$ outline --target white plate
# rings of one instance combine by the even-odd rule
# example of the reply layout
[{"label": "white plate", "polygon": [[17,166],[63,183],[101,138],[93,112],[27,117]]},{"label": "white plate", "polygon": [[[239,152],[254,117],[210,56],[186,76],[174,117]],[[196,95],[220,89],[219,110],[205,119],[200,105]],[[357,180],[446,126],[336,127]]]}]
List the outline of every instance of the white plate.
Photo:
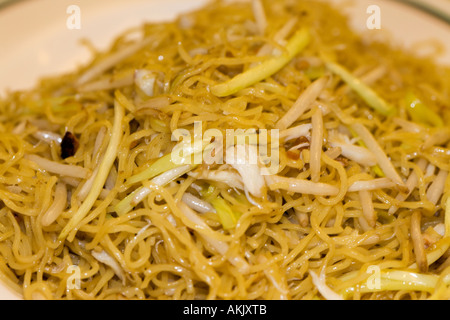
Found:
[{"label": "white plate", "polygon": [[[145,21],[158,21],[171,19],[182,12],[202,6],[209,0],[78,0],[26,0],[7,6],[0,11],[0,42],[2,46],[0,53],[0,94],[4,94],[7,89],[22,89],[32,87],[39,77],[72,70],[90,58],[88,50],[79,44],[79,40],[86,37],[100,49],[105,49],[114,37],[126,29],[139,25]],[[342,3],[341,7],[350,15],[352,26],[364,34],[384,36],[388,33],[393,40],[407,47],[433,39],[440,40],[445,48],[445,53],[440,57],[438,62],[450,65],[450,25],[424,12],[389,0],[355,0],[353,6],[347,7],[349,0],[328,0],[333,2]],[[368,7],[375,4],[380,8],[381,29],[368,30],[367,21],[371,14],[367,12]],[[80,9],[80,29],[71,29],[67,27],[67,21],[71,14],[66,11],[75,2]],[[7,288],[0,285],[0,299],[16,299],[20,297]],[[425,0],[428,2],[439,5],[440,9],[450,13],[450,2],[446,0]]]}]

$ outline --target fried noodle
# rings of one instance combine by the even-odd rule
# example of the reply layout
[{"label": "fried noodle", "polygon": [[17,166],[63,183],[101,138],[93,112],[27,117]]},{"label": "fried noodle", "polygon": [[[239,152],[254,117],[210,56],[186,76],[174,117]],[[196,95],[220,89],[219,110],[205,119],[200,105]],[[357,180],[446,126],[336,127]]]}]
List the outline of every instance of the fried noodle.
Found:
[{"label": "fried noodle", "polygon": [[[429,299],[450,299],[450,127],[450,69],[435,64],[432,56],[420,58],[402,48],[358,35],[350,28],[347,17],[327,3],[303,0],[261,1],[234,2],[216,1],[167,23],[146,23],[117,37],[107,52],[97,52],[90,63],[71,73],[41,80],[33,90],[12,92],[0,102],[0,278],[26,299]],[[261,138],[265,130],[279,133],[258,144],[219,144],[219,136],[226,137],[229,129],[242,130],[248,139]],[[277,171],[263,174],[275,152],[279,153]],[[172,157],[180,144],[189,152],[178,163]],[[203,154],[222,162],[189,161]],[[273,146],[263,158],[257,151],[262,146]],[[246,163],[253,155],[258,158],[256,163]],[[229,153],[241,161],[231,162]]]}]

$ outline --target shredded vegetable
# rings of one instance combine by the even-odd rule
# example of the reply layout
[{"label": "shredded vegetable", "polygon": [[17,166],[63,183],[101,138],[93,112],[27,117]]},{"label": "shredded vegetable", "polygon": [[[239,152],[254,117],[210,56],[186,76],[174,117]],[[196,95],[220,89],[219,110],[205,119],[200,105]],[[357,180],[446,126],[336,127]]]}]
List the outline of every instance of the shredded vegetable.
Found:
[{"label": "shredded vegetable", "polygon": [[122,122],[124,115],[124,110],[120,103],[116,102],[114,105],[114,122],[109,143],[103,159],[99,166],[99,169],[95,178],[92,188],[84,201],[60,233],[59,238],[61,239],[67,236],[88,213],[91,209],[99,195],[102,189],[102,187],[105,183],[117,155],[117,151],[122,137]]},{"label": "shredded vegetable", "polygon": [[370,106],[378,112],[384,115],[391,115],[395,113],[395,108],[378,95],[375,91],[366,85],[359,79],[354,76],[344,67],[336,63],[328,61],[326,65],[328,69],[340,77],[351,88],[360,95],[363,100]]},{"label": "shredded vegetable", "polygon": [[430,126],[437,127],[442,127],[444,126],[442,118],[439,115],[429,108],[419,99],[410,91],[406,96],[405,101],[408,113],[412,119],[414,121],[418,123],[423,123]]},{"label": "shredded vegetable", "polygon": [[238,75],[224,83],[218,84],[211,88],[212,93],[220,97],[231,95],[245,88],[271,76],[282,68],[288,63],[301,51],[307,46],[310,38],[309,32],[306,28],[302,28],[294,34],[294,36],[290,39],[281,55],[269,59],[243,73]]},{"label": "shredded vegetable", "polygon": [[219,197],[218,198],[211,200],[211,204],[213,205],[215,210],[219,216],[219,217],[224,229],[228,230],[229,229],[235,228],[240,215],[234,211],[233,210],[226,202],[223,198]]}]

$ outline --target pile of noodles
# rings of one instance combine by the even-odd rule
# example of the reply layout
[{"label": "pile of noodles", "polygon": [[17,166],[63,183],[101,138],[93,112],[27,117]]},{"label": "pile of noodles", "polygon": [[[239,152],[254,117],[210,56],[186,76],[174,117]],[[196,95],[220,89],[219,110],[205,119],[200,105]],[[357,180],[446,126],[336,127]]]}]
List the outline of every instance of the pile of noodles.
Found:
[{"label": "pile of noodles", "polygon": [[[307,0],[255,1],[232,3],[218,1],[166,23],[149,23],[118,36],[108,52],[95,52],[92,62],[74,73],[43,80],[33,90],[11,93],[0,104],[0,279],[27,299],[441,299],[450,299],[450,126],[450,70],[434,65],[431,58],[416,58],[397,48],[358,36],[349,28],[347,18],[326,4]],[[184,163],[174,163],[170,154],[185,139],[174,139],[173,132],[195,134],[195,123],[201,123],[202,132],[212,129],[226,136],[227,129],[242,129],[250,135],[261,136],[264,131],[277,132],[279,145],[265,156],[278,153],[279,166],[270,174],[261,174],[268,161],[200,163],[186,161],[219,139],[203,137],[199,148],[191,147]],[[213,150],[211,156],[223,155],[232,148],[238,157],[248,158],[257,146],[248,144],[244,149],[232,144]]]}]

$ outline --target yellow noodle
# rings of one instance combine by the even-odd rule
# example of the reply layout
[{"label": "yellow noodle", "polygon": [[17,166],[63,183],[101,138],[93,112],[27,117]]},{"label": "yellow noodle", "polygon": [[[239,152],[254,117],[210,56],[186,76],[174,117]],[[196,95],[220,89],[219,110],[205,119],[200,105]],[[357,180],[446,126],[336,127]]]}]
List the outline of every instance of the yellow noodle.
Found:
[{"label": "yellow noodle", "polygon": [[[447,124],[450,114],[450,70],[427,58],[419,58],[394,44],[364,38],[352,31],[347,18],[335,8],[320,1],[260,0],[243,2],[214,1],[197,10],[165,23],[148,23],[121,34],[106,52],[93,51],[92,62],[68,74],[41,80],[33,90],[10,94],[0,102],[0,279],[26,299],[332,299],[449,299],[450,291],[448,259],[450,215],[450,149]],[[200,146],[224,162],[207,163],[202,156],[199,163],[177,164],[172,157],[179,134],[200,139]],[[436,129],[411,117],[406,97],[412,92],[445,126]],[[237,149],[240,137],[257,151],[257,163],[233,163],[226,153]],[[60,141],[67,131],[75,135],[78,147],[73,154],[63,160]],[[377,163],[352,160],[351,152],[365,148],[374,153]],[[186,203],[186,194],[200,200],[205,209],[198,212]],[[129,34],[139,31],[143,38],[130,41]],[[394,108],[395,115],[387,114],[380,107]],[[332,144],[335,136],[342,137],[342,145]],[[231,228],[222,223],[227,219],[236,223]],[[213,207],[218,197],[225,208]],[[139,179],[151,172],[153,180]],[[275,164],[274,173],[266,169]]]}]

